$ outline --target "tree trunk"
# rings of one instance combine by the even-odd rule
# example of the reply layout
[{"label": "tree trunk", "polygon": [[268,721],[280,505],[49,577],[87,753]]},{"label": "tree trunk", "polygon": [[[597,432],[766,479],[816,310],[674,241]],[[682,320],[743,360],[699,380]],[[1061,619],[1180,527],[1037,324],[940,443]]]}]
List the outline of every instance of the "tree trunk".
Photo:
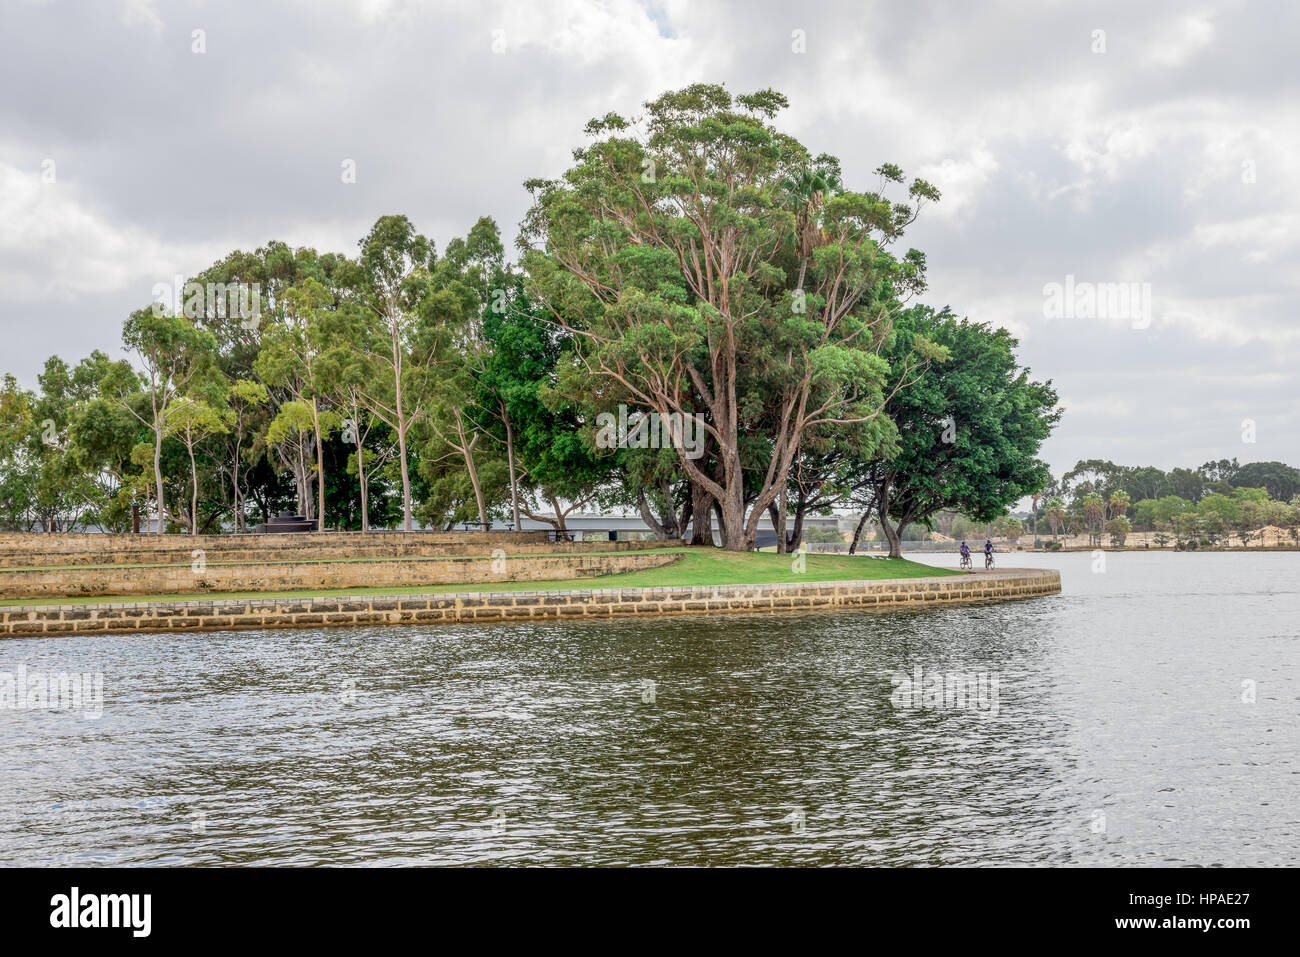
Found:
[{"label": "tree trunk", "polygon": [[317,400],[313,397],[312,401],[313,421],[315,437],[317,464],[318,515],[317,528],[318,532],[324,532],[324,517],[325,507],[323,446],[320,427]]},{"label": "tree trunk", "polygon": [[369,532],[368,515],[368,479],[364,464],[364,451],[360,439],[358,439],[357,452],[358,474],[361,504],[361,524],[363,532]]},{"label": "tree trunk", "polygon": [[681,539],[683,527],[679,521],[677,512],[673,505],[673,487],[667,480],[661,480],[659,484],[659,491],[664,507],[662,522],[665,533],[666,539]]},{"label": "tree trunk", "polygon": [[720,503],[720,521],[723,532],[723,548],[732,551],[752,551],[754,547],[754,536],[746,524],[746,512],[742,486],[738,483],[733,483],[725,502]]},{"label": "tree trunk", "polygon": [[512,424],[508,412],[502,402],[502,417],[506,432],[506,443],[514,530],[518,531],[521,529],[520,520],[520,513],[518,497],[518,486],[513,447],[513,435]]},{"label": "tree trunk", "polygon": [[191,463],[192,481],[191,536],[199,535],[198,526],[197,504],[198,500],[197,469],[193,448],[193,442],[189,441],[187,447]]},{"label": "tree trunk", "polygon": [[882,518],[882,529],[889,544],[889,558],[901,558],[901,530],[892,527],[888,519]]},{"label": "tree trunk", "polygon": [[871,509],[867,509],[863,514],[856,527],[851,545],[849,550],[849,554],[856,554],[858,546],[871,513]]},{"label": "tree trunk", "polygon": [[475,435],[474,440],[467,440],[462,419],[458,413],[457,418],[457,429],[461,442],[461,450],[476,499],[476,503],[479,515],[479,523],[485,532],[489,529],[489,524],[485,501],[474,457],[474,452],[479,436]]},{"label": "tree trunk", "polygon": [[682,509],[677,518],[677,529],[676,536],[679,541],[685,538],[685,533],[687,526],[691,519],[693,510],[693,497],[689,492],[684,497],[684,503]]},{"label": "tree trunk", "polygon": [[300,437],[294,440],[292,459],[295,481],[296,513],[308,518],[312,509],[310,492],[303,453],[302,444]]},{"label": "tree trunk", "polygon": [[[679,450],[680,461],[692,482],[700,482],[713,497],[722,534],[722,548],[734,551],[752,551],[757,530],[757,523],[781,489],[779,483],[770,485],[754,502],[752,513],[747,513],[744,483],[745,471],[737,444],[733,441],[732,445],[722,444],[716,452],[717,465],[713,474],[709,474],[697,463]],[[712,410],[715,422],[726,423],[721,428],[735,438],[737,426],[734,405],[723,402]],[[780,466],[785,473],[789,471],[789,456],[783,454]]]},{"label": "tree trunk", "polygon": [[714,546],[712,523],[714,500],[710,493],[702,486],[692,480],[690,489],[692,510],[692,536],[690,544],[694,546]]},{"label": "tree trunk", "polygon": [[484,531],[488,531],[490,526],[483,493],[474,460],[472,451],[466,456],[469,467],[469,474],[475,495],[479,518],[479,523]]},{"label": "tree trunk", "polygon": [[794,526],[787,544],[787,551],[792,552],[798,550],[802,542],[802,537],[804,533],[804,520],[806,516],[806,508],[801,504],[795,512]]},{"label": "tree trunk", "polygon": [[400,468],[403,491],[403,530],[412,531],[411,489],[408,469],[405,428],[405,424],[399,424],[398,435]]},{"label": "tree trunk", "polygon": [[[719,527],[719,536],[721,540],[718,546],[726,550],[740,550],[737,548],[733,549],[729,544],[728,537],[728,526],[722,503],[721,504],[716,498],[711,501],[711,515],[717,523]],[[712,534],[712,529],[710,524],[710,534]]]},{"label": "tree trunk", "polygon": [[889,516],[889,490],[890,482],[886,479],[880,486],[877,496],[877,512],[881,522],[882,529],[889,544],[889,558],[901,558],[901,533],[906,523],[901,524],[896,528],[892,525]]},{"label": "tree trunk", "polygon": [[164,492],[162,480],[161,460],[162,429],[161,424],[155,429],[155,436],[154,469],[156,486],[157,534],[164,535],[165,521],[165,513]]},{"label": "tree trunk", "polygon": [[387,318],[392,342],[392,365],[394,372],[394,410],[397,423],[401,475],[403,487],[403,525],[405,532],[413,529],[411,494],[406,437],[408,426],[405,414],[402,381],[402,351],[399,333],[399,317],[394,304],[390,302]]},{"label": "tree trunk", "polygon": [[772,516],[774,527],[777,537],[777,554],[785,554],[789,551],[786,536],[786,523],[788,511],[788,485],[784,485],[777,498],[776,507]]},{"label": "tree trunk", "polygon": [[651,530],[657,540],[667,540],[670,536],[665,526],[654,516],[653,511],[650,507],[648,499],[643,488],[638,488],[637,495],[637,505],[642,519]]},{"label": "tree trunk", "polygon": [[239,447],[237,443],[232,463],[231,477],[232,481],[232,504],[234,524],[234,532],[239,533],[242,529],[241,516],[239,478]]},{"label": "tree trunk", "polygon": [[556,497],[547,495],[552,505],[554,514],[558,541],[568,541],[568,536],[567,529],[565,523],[565,515],[559,506]]}]

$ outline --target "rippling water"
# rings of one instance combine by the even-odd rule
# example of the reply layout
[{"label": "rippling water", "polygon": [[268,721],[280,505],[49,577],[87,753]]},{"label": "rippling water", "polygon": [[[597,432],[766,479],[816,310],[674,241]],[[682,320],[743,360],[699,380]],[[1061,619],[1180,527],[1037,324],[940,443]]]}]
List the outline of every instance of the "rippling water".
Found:
[{"label": "rippling water", "polygon": [[[0,709],[0,863],[11,864],[868,864],[1300,864],[1300,597],[1297,554],[1114,554],[1099,573],[1088,555],[1007,556],[1007,564],[1060,567],[1065,593],[1027,602],[910,612],[786,615],[5,640],[0,643],[0,671],[104,673],[102,717],[39,709]],[[997,696],[965,708],[897,707],[896,678],[921,673],[997,682]]]}]

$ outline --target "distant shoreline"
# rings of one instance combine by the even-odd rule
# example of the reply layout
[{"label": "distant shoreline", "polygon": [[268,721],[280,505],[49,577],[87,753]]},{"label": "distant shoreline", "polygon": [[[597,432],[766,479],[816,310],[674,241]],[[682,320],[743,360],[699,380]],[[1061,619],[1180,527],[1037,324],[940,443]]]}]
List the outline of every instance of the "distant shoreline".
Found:
[{"label": "distant shoreline", "polygon": [[1056,549],[1037,548],[1029,547],[1008,549],[1007,551],[1041,554],[1060,554],[1070,552],[1112,551],[1117,552],[1163,552],[1183,554],[1191,554],[1209,552],[1253,553],[1272,552],[1300,552],[1300,546],[1292,545],[1244,546],[1214,546],[1178,549],[1170,545],[1163,546],[1127,545],[1122,546],[1104,545],[1091,546],[1083,545],[1071,545]]}]

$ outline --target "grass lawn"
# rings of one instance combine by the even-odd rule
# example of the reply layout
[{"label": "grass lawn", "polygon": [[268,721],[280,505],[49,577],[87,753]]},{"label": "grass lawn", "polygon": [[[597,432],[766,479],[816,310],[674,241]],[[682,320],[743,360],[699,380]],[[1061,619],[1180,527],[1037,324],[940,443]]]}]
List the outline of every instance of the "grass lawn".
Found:
[{"label": "grass lawn", "polygon": [[832,554],[806,554],[806,570],[800,574],[792,572],[793,557],[759,552],[737,553],[705,548],[669,549],[681,556],[675,562],[664,567],[610,575],[575,579],[393,587],[279,591],[273,592],[211,592],[180,594],[113,596],[108,595],[70,598],[12,599],[0,601],[0,606],[199,600],[401,595],[458,592],[536,591],[625,587],[704,586],[718,585],[940,577],[959,573],[901,559],[888,559]]}]

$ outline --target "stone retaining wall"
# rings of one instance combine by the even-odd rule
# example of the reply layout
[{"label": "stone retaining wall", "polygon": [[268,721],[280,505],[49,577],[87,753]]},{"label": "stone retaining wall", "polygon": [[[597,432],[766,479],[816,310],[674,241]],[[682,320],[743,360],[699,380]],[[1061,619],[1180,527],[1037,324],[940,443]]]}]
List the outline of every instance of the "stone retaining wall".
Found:
[{"label": "stone retaining wall", "polygon": [[1060,593],[1060,575],[1056,570],[1012,569],[939,578],[843,582],[455,594],[388,597],[234,600],[215,599],[191,602],[20,607],[0,608],[0,637],[70,634],[119,633],[410,623],[522,620],[848,608],[870,610],[920,608],[933,605],[1027,598]]},{"label": "stone retaining wall", "polygon": [[[206,563],[229,562],[263,562],[468,556],[483,556],[498,548],[510,555],[591,553],[653,549],[678,544],[655,541],[636,542],[620,541],[548,542],[542,532],[540,540],[520,541],[503,532],[501,538],[471,532],[462,539],[439,534],[427,537],[417,532],[405,537],[402,533],[359,534],[342,539],[306,534],[280,536],[169,536],[161,542],[154,536],[125,537],[132,540],[98,548],[83,545],[75,547],[44,547],[43,536],[33,536],[34,540],[21,547],[0,548],[0,570],[103,565],[191,564],[198,550]],[[261,542],[262,537],[279,541]]]},{"label": "stone retaining wall", "polygon": [[546,541],[547,530],[499,531],[452,531],[420,529],[410,531],[378,529],[367,532],[342,531],[278,533],[202,534],[195,536],[180,534],[155,535],[146,533],[0,532],[0,548],[23,547],[34,541],[60,543],[62,547],[111,547],[149,540],[160,542],[181,542],[198,541],[203,545],[241,539],[283,543],[305,538],[321,541],[348,541],[362,538],[421,539],[432,541]]},{"label": "stone retaining wall", "polygon": [[144,566],[121,565],[90,569],[77,567],[65,569],[37,568],[0,570],[0,599],[63,597],[181,594],[211,592],[255,592],[321,589],[394,587],[514,581],[531,581],[592,577],[660,567],[681,557],[671,552],[649,550],[494,558],[481,550],[478,555],[447,558],[416,558],[393,561],[320,561]]},{"label": "stone retaining wall", "polygon": [[0,533],[0,567],[40,565],[135,563],[139,564],[187,560],[194,549],[202,549],[208,556],[247,554],[250,560],[284,559],[312,551],[319,557],[351,557],[350,552],[380,549],[389,557],[405,554],[424,554],[438,546],[493,547],[548,544],[547,533],[543,531],[499,532],[388,531],[217,535],[151,535],[75,533]]}]

